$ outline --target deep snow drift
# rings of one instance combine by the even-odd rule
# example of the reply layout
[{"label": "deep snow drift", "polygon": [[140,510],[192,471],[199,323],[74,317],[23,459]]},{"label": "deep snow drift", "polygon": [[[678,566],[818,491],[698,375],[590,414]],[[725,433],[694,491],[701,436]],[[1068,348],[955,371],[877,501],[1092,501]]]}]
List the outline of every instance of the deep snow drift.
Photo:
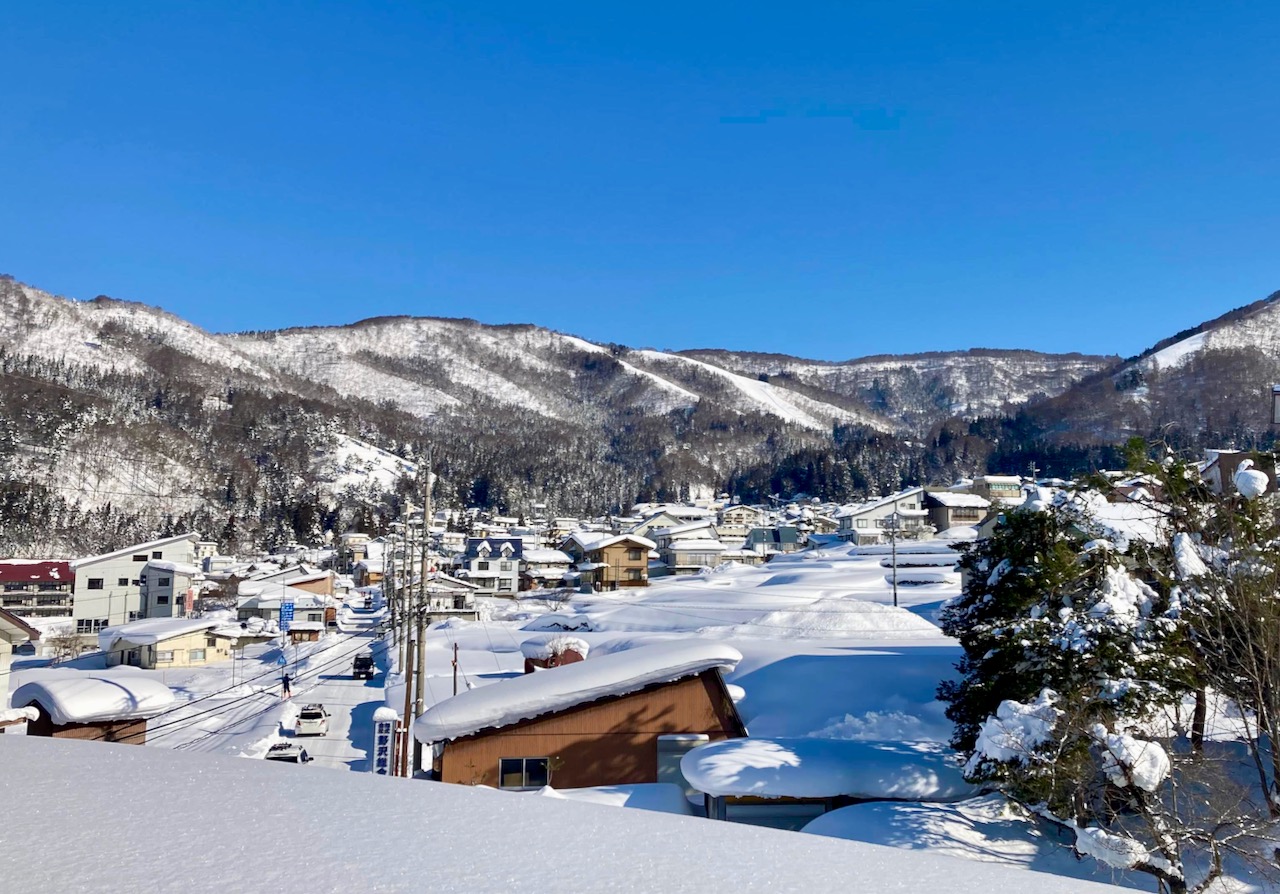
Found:
[{"label": "deep snow drift", "polygon": [[1090,894],[1115,888],[933,855],[640,810],[623,810],[566,800],[256,761],[131,746],[0,735],[1,793],[7,803],[25,805],[22,821],[4,824],[0,839],[7,861],[4,888],[11,891],[168,891],[199,892],[316,891],[588,892],[858,890],[987,894],[996,889],[1033,890],[1041,894]]}]

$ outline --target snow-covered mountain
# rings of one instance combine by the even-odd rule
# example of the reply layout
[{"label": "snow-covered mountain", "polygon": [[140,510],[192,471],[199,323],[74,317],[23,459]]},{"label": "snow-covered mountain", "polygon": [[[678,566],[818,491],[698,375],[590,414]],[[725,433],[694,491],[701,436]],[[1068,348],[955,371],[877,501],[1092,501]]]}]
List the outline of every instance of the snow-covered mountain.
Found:
[{"label": "snow-covered mountain", "polygon": [[0,333],[14,356],[29,355],[104,371],[139,373],[178,363],[185,378],[198,377],[220,387],[228,381],[251,381],[263,388],[313,395],[316,387],[377,403],[388,402],[416,416],[430,419],[445,409],[459,411],[482,402],[563,421],[596,421],[618,410],[657,416],[709,404],[733,414],[761,414],[783,424],[821,432],[836,424],[857,424],[883,431],[916,431],[950,415],[981,415],[1040,396],[1057,394],[1085,376],[1111,365],[1113,358],[988,351],[871,358],[843,363],[825,363],[792,357],[708,351],[673,353],[601,345],[531,325],[486,326],[469,320],[401,317],[371,319],[344,327],[299,328],[273,332],[214,335],[157,308],[100,297],[88,302],[67,300],[10,280],[0,282]]},{"label": "snow-covered mountain", "polygon": [[[1280,309],[1274,299],[1248,306],[1160,345],[1126,365],[1106,357],[992,350],[868,357],[839,363],[710,349],[674,353],[593,342],[531,325],[484,325],[465,319],[387,317],[347,325],[218,335],[157,308],[106,298],[70,301],[0,276],[0,516],[0,550],[47,524],[79,537],[116,529],[151,531],[193,526],[225,537],[282,540],[349,523],[374,526],[398,513],[426,448],[433,450],[440,503],[519,508],[539,503],[561,512],[603,511],[641,499],[676,499],[695,492],[727,490],[756,496],[800,491],[842,499],[965,474],[1051,466],[1061,475],[1113,460],[1098,447],[1175,426],[1188,444],[1241,438],[1225,433],[1249,431],[1260,385],[1280,380]],[[6,517],[32,519],[16,540]]]}]

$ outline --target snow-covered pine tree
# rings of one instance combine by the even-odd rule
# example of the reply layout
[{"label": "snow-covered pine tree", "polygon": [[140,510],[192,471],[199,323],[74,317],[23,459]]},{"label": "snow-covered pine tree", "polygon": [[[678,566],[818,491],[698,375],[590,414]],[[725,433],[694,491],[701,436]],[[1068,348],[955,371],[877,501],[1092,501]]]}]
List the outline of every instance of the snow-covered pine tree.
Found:
[{"label": "snow-covered pine tree", "polygon": [[970,547],[960,563],[967,580],[962,595],[943,611],[943,629],[965,648],[958,680],[942,685],[939,694],[957,728],[952,743],[966,759],[966,776],[992,784],[1029,809],[1073,831],[1076,849],[1114,866],[1151,873],[1172,891],[1187,890],[1182,864],[1183,829],[1169,818],[1163,788],[1170,785],[1170,758],[1147,725],[1161,708],[1174,702],[1190,689],[1191,666],[1182,643],[1184,629],[1159,593],[1134,576],[1122,551],[1129,543],[1091,521],[1088,496],[1062,495],[1008,512],[993,536]]}]

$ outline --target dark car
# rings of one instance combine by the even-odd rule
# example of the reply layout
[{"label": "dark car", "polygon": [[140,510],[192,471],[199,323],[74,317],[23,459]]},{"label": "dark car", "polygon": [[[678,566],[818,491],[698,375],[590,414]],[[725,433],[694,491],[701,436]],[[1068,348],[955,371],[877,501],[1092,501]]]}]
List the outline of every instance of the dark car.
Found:
[{"label": "dark car", "polygon": [[367,652],[363,652],[355,656],[353,663],[353,679],[371,679],[375,674],[374,660],[372,654]]}]

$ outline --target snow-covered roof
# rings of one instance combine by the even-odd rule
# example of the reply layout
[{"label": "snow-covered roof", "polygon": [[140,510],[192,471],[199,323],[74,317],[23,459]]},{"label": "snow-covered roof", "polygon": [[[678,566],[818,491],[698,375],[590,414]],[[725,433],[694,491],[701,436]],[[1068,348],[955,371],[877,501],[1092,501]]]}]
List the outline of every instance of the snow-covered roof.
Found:
[{"label": "snow-covered roof", "polygon": [[119,643],[131,643],[135,646],[154,646],[167,640],[208,629],[214,635],[235,639],[244,632],[237,624],[232,624],[223,611],[219,615],[202,617],[148,617],[102,630],[97,635],[97,647],[108,653]]},{"label": "snow-covered roof", "polygon": [[605,548],[621,542],[632,542],[639,546],[649,549],[656,549],[656,543],[646,538],[633,534],[614,535],[601,532],[588,532],[580,531],[570,535],[568,539],[574,541],[584,552],[588,552]]},{"label": "snow-covered roof", "polygon": [[161,571],[192,576],[202,573],[200,569],[195,566],[183,563],[161,560],[151,560],[147,563],[148,567]]},{"label": "snow-covered roof", "polygon": [[277,583],[248,583],[242,582],[239,587],[240,607],[277,607],[282,599],[286,601],[292,600],[297,608],[324,606],[327,601],[327,597],[285,584]]},{"label": "snow-covered roof", "polygon": [[428,593],[436,593],[479,590],[479,586],[475,584],[441,572],[433,572],[427,575],[424,585]]},{"label": "snow-covered roof", "polygon": [[667,549],[677,552],[722,552],[726,548],[720,541],[712,539],[681,539],[672,541]]},{"label": "snow-covered roof", "polygon": [[211,630],[222,625],[223,619],[189,618],[146,618],[101,630],[98,635],[99,647],[101,651],[111,651],[120,642],[126,642],[137,645],[155,645],[165,640],[203,630]]},{"label": "snow-covered roof", "polygon": [[570,650],[575,651],[585,659],[588,655],[590,646],[586,641],[579,638],[562,634],[549,634],[532,637],[521,644],[521,652],[525,658],[537,660],[545,660]]},{"label": "snow-covered roof", "polygon": [[29,619],[25,619],[5,609],[0,608],[0,636],[11,641],[15,635],[24,635],[29,640],[38,640],[41,636],[41,631],[32,625]]},{"label": "snow-covered roof", "polygon": [[670,536],[675,537],[680,535],[713,527],[713,522],[709,517],[696,520],[676,525],[650,529],[655,536]]},{"label": "snow-covered roof", "polygon": [[747,738],[718,741],[694,748],[681,759],[681,772],[693,788],[714,796],[739,796],[812,798],[847,797],[923,801],[952,801],[973,796],[978,790],[964,780],[954,754],[935,743],[910,743],[810,738]]},{"label": "snow-covered roof", "polygon": [[174,701],[173,691],[152,676],[136,672],[106,671],[67,671],[42,677],[18,687],[12,694],[11,703],[19,707],[38,702],[57,725],[150,717],[168,708]]},{"label": "snow-covered roof", "polygon": [[950,508],[975,508],[982,509],[990,506],[990,501],[980,495],[965,493],[943,491],[941,492],[929,492],[927,496],[942,506]]},{"label": "snow-covered roof", "polygon": [[78,568],[85,565],[92,564],[105,560],[135,553],[148,553],[162,547],[183,540],[190,540],[193,544],[201,541],[200,534],[190,533],[139,544],[135,544],[109,553],[71,560],[71,568]]},{"label": "snow-covered roof", "polygon": [[861,504],[841,507],[834,515],[836,519],[858,515],[893,505],[899,501],[914,498],[923,492],[923,487],[913,487],[888,496],[875,498]]},{"label": "snow-covered roof", "polygon": [[664,642],[619,652],[471,690],[437,703],[416,720],[413,733],[420,742],[439,742],[559,711],[579,704],[638,691],[651,684],[674,681],[715,668],[733,670],[742,659],[741,653],[726,644],[700,640]]},{"label": "snow-covered roof", "polygon": [[63,560],[37,560],[5,559],[0,562],[0,583],[63,582],[70,583],[73,577],[70,562]]},{"label": "snow-covered roof", "polygon": [[572,561],[570,556],[560,550],[534,547],[534,548],[525,547],[524,552],[524,558],[527,563],[536,564],[567,564]]}]

